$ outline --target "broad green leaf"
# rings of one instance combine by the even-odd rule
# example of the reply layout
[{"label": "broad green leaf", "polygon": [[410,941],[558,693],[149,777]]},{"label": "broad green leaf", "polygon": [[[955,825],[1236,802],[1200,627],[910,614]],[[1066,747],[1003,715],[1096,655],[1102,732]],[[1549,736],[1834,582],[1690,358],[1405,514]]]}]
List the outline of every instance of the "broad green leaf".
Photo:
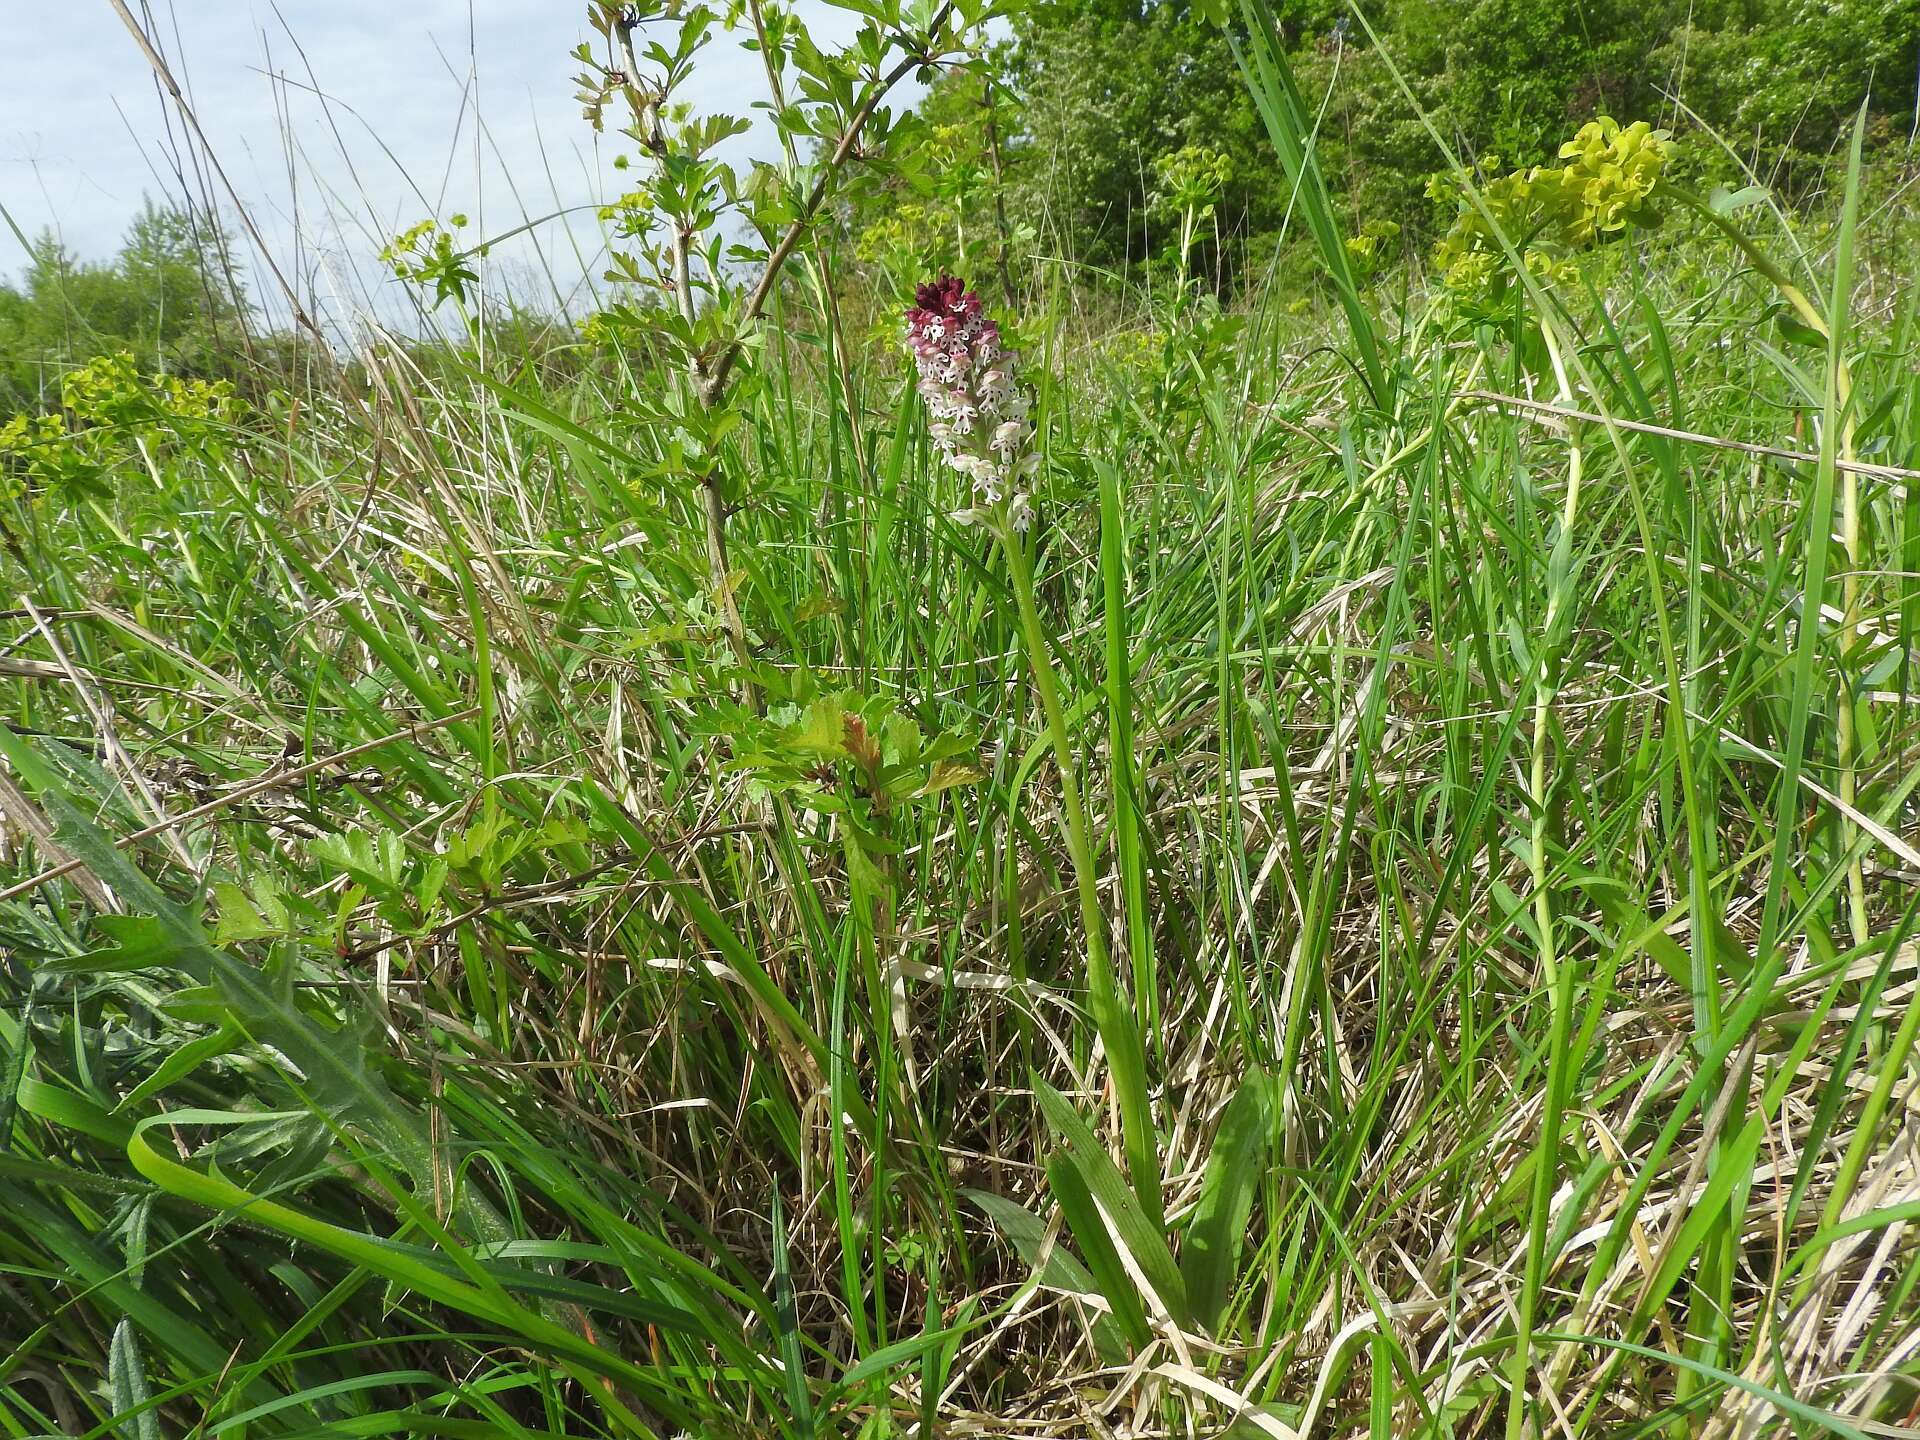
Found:
[{"label": "broad green leaf", "polygon": [[284,926],[267,919],[246,892],[230,881],[219,881],[213,887],[213,896],[218,918],[215,934],[216,943],[224,945],[274,937],[284,933]]},{"label": "broad green leaf", "polygon": [[152,1394],[145,1363],[132,1322],[124,1316],[115,1328],[110,1342],[108,1380],[115,1411],[114,1430],[125,1440],[162,1440],[159,1418],[152,1404]]},{"label": "broad green leaf", "polygon": [[1256,1069],[1248,1075],[1224,1111],[1206,1166],[1201,1192],[1182,1244],[1181,1265],[1194,1321],[1210,1330],[1216,1326],[1232,1292],[1245,1231],[1273,1123],[1273,1085],[1270,1076]]},{"label": "broad green leaf", "polygon": [[1113,1240],[1078,1171],[1066,1154],[1052,1156],[1045,1166],[1049,1187],[1086,1259],[1092,1285],[1090,1291],[1107,1301],[1113,1320],[1136,1353],[1152,1342],[1152,1334],[1139,1290],[1123,1264]]},{"label": "broad green leaf", "polygon": [[[992,1192],[966,1187],[960,1192],[981,1209],[1014,1246],[1020,1257],[1030,1266],[1037,1266],[1039,1283],[1051,1289],[1084,1295],[1101,1295],[1093,1276],[1065,1246],[1057,1242],[1046,1249],[1047,1223],[1018,1204]],[[1125,1341],[1111,1315],[1095,1314],[1091,1326],[1094,1342],[1103,1360],[1109,1364],[1124,1363],[1127,1353]]]},{"label": "broad green leaf", "polygon": [[[1190,1314],[1184,1282],[1163,1236],[1146,1217],[1130,1185],[1084,1121],[1065,1098],[1036,1073],[1033,1078],[1034,1091],[1048,1123],[1065,1144],[1065,1158],[1104,1219],[1097,1231],[1104,1236],[1109,1228],[1154,1292],[1158,1305],[1176,1325],[1186,1325]],[[1089,1235],[1081,1232],[1087,1218],[1083,1216],[1073,1231],[1085,1249],[1093,1245]]]}]

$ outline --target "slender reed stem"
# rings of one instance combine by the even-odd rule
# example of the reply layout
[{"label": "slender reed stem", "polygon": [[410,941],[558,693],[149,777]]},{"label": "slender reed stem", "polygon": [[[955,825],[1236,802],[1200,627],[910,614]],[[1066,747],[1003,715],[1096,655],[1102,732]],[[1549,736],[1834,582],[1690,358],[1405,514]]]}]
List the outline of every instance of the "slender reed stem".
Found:
[{"label": "slender reed stem", "polygon": [[[1857,797],[1857,720],[1852,685],[1844,670],[1856,648],[1860,634],[1862,546],[1859,474],[1853,465],[1856,451],[1852,398],[1853,380],[1845,355],[1834,349],[1834,334],[1829,319],[1770,257],[1728,217],[1716,212],[1708,202],[1692,192],[1669,184],[1662,189],[1698,212],[1735,245],[1759,273],[1769,280],[1805,324],[1828,342],[1839,425],[1839,469],[1841,484],[1841,541],[1848,561],[1842,581],[1842,615],[1840,626],[1841,695],[1836,720],[1841,849],[1851,849],[1857,827],[1851,816]],[[1863,861],[1856,855],[1847,865],[1848,921],[1854,944],[1865,944],[1870,933],[1866,909]],[[1811,623],[1816,623],[1823,597],[1810,594],[1803,599]],[[1826,545],[1828,536],[1812,536],[1809,542]]]},{"label": "slender reed stem", "polygon": [[1003,529],[998,536],[1007,560],[1035,690],[1038,696],[1061,781],[1063,835],[1075,875],[1080,911],[1087,944],[1090,1002],[1096,1025],[1108,1055],[1130,1176],[1147,1212],[1160,1224],[1158,1153],[1146,1090],[1144,1054],[1135,1016],[1120,993],[1107,943],[1098,890],[1098,874],[1067,720],[1049,653],[1047,635],[1035,601],[1033,570],[1022,538]]},{"label": "slender reed stem", "polygon": [[[1539,1296],[1544,1285],[1548,1220],[1558,1171],[1572,994],[1557,947],[1548,855],[1553,713],[1562,659],[1563,616],[1572,594],[1573,538],[1584,472],[1584,453],[1577,428],[1570,428],[1566,493],[1549,564],[1549,593],[1538,658],[1528,789],[1531,809],[1529,864],[1541,970],[1550,990],[1550,1021],[1548,1067],[1541,1136],[1534,1163],[1525,1268],[1519,1304],[1518,1331],[1510,1368],[1509,1440],[1517,1440],[1527,1432],[1526,1403]],[[1539,327],[1554,370],[1560,401],[1569,405],[1573,397],[1553,325],[1543,317]]]}]

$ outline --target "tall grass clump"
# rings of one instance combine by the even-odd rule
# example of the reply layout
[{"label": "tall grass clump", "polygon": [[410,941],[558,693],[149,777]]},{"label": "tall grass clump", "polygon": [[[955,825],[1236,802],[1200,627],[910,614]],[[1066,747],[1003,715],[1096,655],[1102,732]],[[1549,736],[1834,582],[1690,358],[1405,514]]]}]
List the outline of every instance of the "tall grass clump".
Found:
[{"label": "tall grass clump", "polygon": [[480,242],[447,216],[397,237],[386,261],[422,304],[418,335],[364,328],[291,380],[158,377],[110,354],[71,366],[53,403],[0,427],[0,1317],[0,1428],[19,1436],[1894,1436],[1920,1425],[1920,1159],[1915,650],[1920,420],[1911,193],[1870,189],[1858,139],[1831,205],[1780,221],[1759,188],[1694,194],[1678,158],[1706,138],[1596,118],[1544,166],[1475,168],[1434,133],[1441,240],[1426,270],[1391,282],[1317,165],[1316,98],[1300,92],[1263,0],[1227,21],[1321,288],[1219,301],[1185,263],[1208,194],[1180,190],[1181,263],[1096,304],[1085,272],[1026,256],[991,277],[861,258],[845,216],[914,132],[892,87],[919,68],[982,62],[991,9],[878,0],[844,49],[823,49],[792,11],[745,3],[782,158],[738,174],[714,150],[739,125],[682,100],[722,16],[595,5],[580,89],[589,120],[624,135],[633,189],[604,210],[619,297],[571,328],[504,325]]}]

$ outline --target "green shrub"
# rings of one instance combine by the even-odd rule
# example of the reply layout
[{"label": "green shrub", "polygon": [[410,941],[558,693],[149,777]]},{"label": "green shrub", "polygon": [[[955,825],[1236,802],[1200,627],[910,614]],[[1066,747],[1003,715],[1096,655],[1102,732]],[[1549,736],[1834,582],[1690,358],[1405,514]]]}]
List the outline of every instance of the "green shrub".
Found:
[{"label": "green shrub", "polygon": [[204,216],[148,203],[132,222],[117,256],[106,262],[83,262],[49,234],[37,241],[19,287],[0,284],[0,416],[52,408],[59,398],[61,376],[67,367],[103,355],[131,352],[146,367],[194,379],[238,378],[246,369],[242,336],[250,306],[231,264],[231,237]]}]

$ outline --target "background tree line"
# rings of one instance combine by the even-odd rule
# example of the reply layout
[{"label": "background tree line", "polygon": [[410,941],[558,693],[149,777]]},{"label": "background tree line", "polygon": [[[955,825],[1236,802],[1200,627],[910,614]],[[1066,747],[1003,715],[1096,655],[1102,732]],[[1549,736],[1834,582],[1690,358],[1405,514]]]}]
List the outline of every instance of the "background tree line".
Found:
[{"label": "background tree line", "polygon": [[145,369],[193,379],[237,378],[246,367],[248,343],[249,302],[232,262],[232,237],[197,211],[148,201],[134,218],[116,255],[105,261],[84,261],[49,233],[31,243],[27,263],[15,283],[0,282],[0,415],[47,408],[58,400],[60,376],[70,367],[102,355],[130,352]]},{"label": "background tree line", "polygon": [[[1393,71],[1456,149],[1490,170],[1549,159],[1558,140],[1596,112],[1715,132],[1723,144],[1690,144],[1684,152],[1699,181],[1744,184],[1748,169],[1792,200],[1816,194],[1854,109],[1868,96],[1875,154],[1904,163],[1914,155],[1920,49],[1920,0],[1580,0],[1389,0],[1370,14],[1378,46],[1338,0],[1275,0],[1274,9],[1303,93],[1318,112],[1320,160],[1370,265],[1381,269],[1426,238],[1435,210],[1422,191],[1439,157]],[[1240,76],[1228,33],[1185,0],[1041,0],[977,66],[942,72],[918,109],[914,140],[850,191],[844,221],[862,259],[880,266],[895,289],[936,264],[1006,279],[1015,257],[1042,251],[1099,273],[1186,261],[1224,282],[1246,261],[1265,266],[1291,191]],[[0,416],[54,406],[62,369],[106,353],[131,352],[144,369],[194,378],[258,379],[292,363],[287,337],[263,337],[232,261],[232,237],[198,209],[147,203],[110,261],[84,262],[49,235],[38,239],[17,282],[0,282]],[[1184,232],[1192,255],[1173,255]]]},{"label": "background tree line", "polygon": [[[1920,0],[1664,0],[1392,0],[1368,11],[1379,48],[1338,0],[1276,0],[1274,9],[1304,96],[1320,113],[1320,162],[1348,206],[1351,229],[1420,240],[1435,213],[1422,191],[1440,158],[1393,71],[1456,150],[1490,170],[1548,160],[1560,140],[1597,112],[1689,130],[1705,125],[1723,141],[1687,146],[1698,180],[1746,184],[1745,170],[1797,201],[1819,189],[1861,97],[1870,97],[1872,147],[1882,157],[1912,156],[1920,62]],[[1045,232],[1042,247],[1095,266],[1136,265],[1165,255],[1180,226],[1176,156],[1217,155],[1217,197],[1200,241],[1204,264],[1216,238],[1255,242],[1280,230],[1290,191],[1233,58],[1229,35],[1186,0],[1045,0],[1028,13],[992,64],[943,77],[925,104],[928,156],[893,185],[911,192],[918,212],[899,217],[900,194],[854,219],[874,253],[919,217],[934,244],[962,239],[967,182],[1002,177],[1006,212]],[[993,164],[976,113],[991,101],[997,110]],[[990,93],[985,73],[1004,74],[1009,84]]]}]

